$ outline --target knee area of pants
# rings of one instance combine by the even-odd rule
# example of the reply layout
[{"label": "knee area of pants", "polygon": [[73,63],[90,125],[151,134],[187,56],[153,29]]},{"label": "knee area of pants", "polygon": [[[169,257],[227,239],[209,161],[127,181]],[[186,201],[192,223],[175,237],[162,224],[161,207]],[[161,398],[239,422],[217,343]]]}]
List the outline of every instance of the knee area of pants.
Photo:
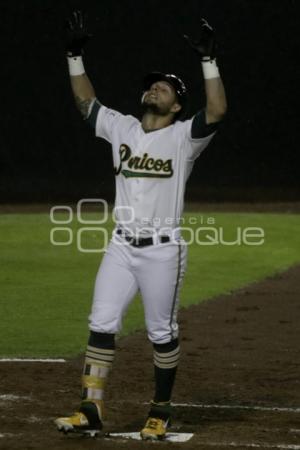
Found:
[{"label": "knee area of pants", "polygon": [[115,347],[115,334],[111,333],[107,333],[97,332],[91,330],[88,342],[88,345],[92,346],[92,347],[108,349],[114,349]]}]

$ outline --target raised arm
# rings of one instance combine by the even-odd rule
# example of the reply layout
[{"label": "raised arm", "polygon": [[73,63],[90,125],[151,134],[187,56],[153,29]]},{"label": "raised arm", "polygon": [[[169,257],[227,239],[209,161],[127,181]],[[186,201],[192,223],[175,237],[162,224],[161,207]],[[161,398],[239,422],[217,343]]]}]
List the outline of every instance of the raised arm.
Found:
[{"label": "raised arm", "polygon": [[[214,78],[205,78],[206,105],[205,109],[206,119],[206,123],[209,124],[221,121],[223,118],[227,110],[227,104],[224,86],[222,80],[220,76],[216,74],[212,74]],[[208,72],[211,72],[212,67],[208,68]],[[207,69],[204,68],[203,70],[204,74]],[[208,64],[214,64],[209,62]],[[215,71],[215,68],[212,69]]]},{"label": "raised arm", "polygon": [[190,46],[200,55],[205,85],[206,100],[205,113],[205,120],[207,125],[221,121],[225,114],[227,109],[227,104],[225,90],[217,65],[215,51],[215,38],[213,28],[203,19],[201,19],[200,38],[196,41],[191,40],[189,36],[184,36],[187,40]]},{"label": "raised arm", "polygon": [[80,11],[74,11],[67,22],[67,46],[66,44],[67,56],[71,85],[76,104],[84,119],[88,117],[96,97],[95,91],[85,71],[82,58],[83,48],[89,39],[90,37],[87,30],[84,14]]}]

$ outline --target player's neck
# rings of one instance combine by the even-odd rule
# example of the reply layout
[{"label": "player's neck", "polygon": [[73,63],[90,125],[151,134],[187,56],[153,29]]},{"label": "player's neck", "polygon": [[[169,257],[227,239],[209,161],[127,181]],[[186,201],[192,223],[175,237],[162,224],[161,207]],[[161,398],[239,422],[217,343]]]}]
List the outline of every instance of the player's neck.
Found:
[{"label": "player's neck", "polygon": [[141,124],[144,131],[145,132],[149,132],[161,129],[166,127],[172,124],[173,122],[173,114],[171,114],[163,116],[157,115],[149,112],[145,112],[142,118]]}]

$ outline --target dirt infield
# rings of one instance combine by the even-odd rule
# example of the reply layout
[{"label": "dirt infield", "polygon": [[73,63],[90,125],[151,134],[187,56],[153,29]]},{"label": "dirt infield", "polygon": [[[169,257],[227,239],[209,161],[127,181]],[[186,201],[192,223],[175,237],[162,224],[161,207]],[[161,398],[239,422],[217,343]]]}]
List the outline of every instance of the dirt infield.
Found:
[{"label": "dirt infield", "polygon": [[[299,334],[300,312],[300,265],[286,272],[240,290],[229,296],[220,296],[213,300],[180,311],[182,357],[176,384],[173,401],[179,405],[174,407],[173,431],[195,433],[188,443],[149,443],[115,438],[110,440],[104,437],[93,439],[65,436],[57,432],[52,422],[55,417],[74,411],[79,404],[80,380],[82,357],[65,363],[0,363],[0,406],[1,412],[0,449],[85,449],[89,450],[118,448],[143,449],[153,446],[157,448],[208,449],[245,449],[249,448],[300,449],[300,343]],[[152,372],[152,349],[146,338],[145,333],[141,332],[119,340],[117,354],[113,372],[108,385],[106,399],[107,409],[106,432],[138,431],[143,423],[148,407],[145,403],[151,399],[153,385]]]}]

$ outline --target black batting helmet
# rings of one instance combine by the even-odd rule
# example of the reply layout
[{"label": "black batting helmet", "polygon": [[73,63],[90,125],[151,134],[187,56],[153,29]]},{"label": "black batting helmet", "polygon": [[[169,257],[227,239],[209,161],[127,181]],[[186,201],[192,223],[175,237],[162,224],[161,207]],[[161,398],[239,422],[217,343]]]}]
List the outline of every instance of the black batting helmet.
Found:
[{"label": "black batting helmet", "polygon": [[160,72],[152,72],[144,77],[143,84],[143,90],[146,91],[150,89],[151,85],[159,81],[164,81],[168,83],[173,87],[175,91],[177,96],[178,102],[182,107],[182,108],[178,114],[177,118],[184,116],[186,112],[187,104],[187,89],[184,83],[180,78],[173,74],[167,74]]}]

